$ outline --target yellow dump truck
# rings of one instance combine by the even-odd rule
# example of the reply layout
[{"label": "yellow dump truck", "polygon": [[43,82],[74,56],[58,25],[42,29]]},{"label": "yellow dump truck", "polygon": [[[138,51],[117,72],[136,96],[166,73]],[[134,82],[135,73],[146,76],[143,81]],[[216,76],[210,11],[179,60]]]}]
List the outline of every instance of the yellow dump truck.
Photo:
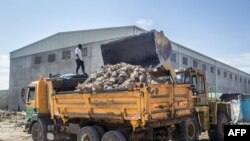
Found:
[{"label": "yellow dump truck", "polygon": [[[42,77],[37,81],[31,83],[27,88],[26,105],[26,109],[28,120],[26,127],[29,133],[32,133],[33,140],[52,140],[62,138],[66,136],[77,137],[77,139],[83,141],[88,140],[95,141],[118,140],[116,141],[137,140],[165,140],[173,138],[173,140],[186,140],[191,141],[198,140],[198,136],[201,131],[209,130],[211,138],[215,140],[219,140],[223,139],[223,125],[228,124],[230,119],[230,104],[225,102],[208,102],[206,95],[206,91],[205,78],[202,72],[191,68],[177,71],[177,83],[154,84],[146,84],[140,83],[129,86],[127,89],[116,89],[90,92],[72,91],[62,91],[56,92],[52,85],[56,82],[52,79],[46,79]],[[156,74],[159,78],[165,76],[169,78],[170,71],[161,69],[154,72],[149,72],[153,75]]]},{"label": "yellow dump truck", "polygon": [[[54,89],[55,80],[42,77],[37,81],[31,83],[26,89],[26,110],[28,120],[26,126],[27,132],[32,134],[32,139],[37,141],[44,140],[55,140],[60,139],[66,136],[70,136],[72,140],[85,141],[142,141],[149,140],[153,141],[169,140],[196,141],[201,131],[209,130],[210,135],[212,139],[222,141],[224,136],[223,126],[229,123],[230,119],[229,104],[221,102],[209,102],[208,99],[206,81],[204,73],[198,70],[190,68],[186,69],[180,69],[175,72],[171,65],[165,64],[148,71],[153,77],[161,79],[161,83],[155,84],[138,83],[132,84],[125,89],[116,89],[97,91],[89,91],[85,92],[79,91],[58,91]],[[102,52],[104,64],[113,64],[123,62],[146,67],[153,67],[164,63],[169,57],[172,49],[169,41],[162,32],[151,31],[147,33],[113,42],[102,45]]]},{"label": "yellow dump truck", "polygon": [[[71,92],[55,92],[53,88],[53,81],[44,79],[42,76],[39,81],[34,82],[29,85],[26,104],[27,116],[29,119],[27,126],[29,132],[32,133],[33,141],[52,136],[52,140],[58,133],[76,134],[79,141],[80,140],[89,140],[93,141],[104,140],[141,140],[154,138],[154,134],[160,134],[165,128],[172,131],[173,125],[180,123],[188,118],[190,123],[197,123],[192,114],[193,105],[192,100],[192,92],[188,85],[174,85],[154,84],[150,85],[140,84],[136,84],[125,90],[105,90],[101,92],[87,93],[73,91]],[[47,135],[47,133],[52,133]]]}]

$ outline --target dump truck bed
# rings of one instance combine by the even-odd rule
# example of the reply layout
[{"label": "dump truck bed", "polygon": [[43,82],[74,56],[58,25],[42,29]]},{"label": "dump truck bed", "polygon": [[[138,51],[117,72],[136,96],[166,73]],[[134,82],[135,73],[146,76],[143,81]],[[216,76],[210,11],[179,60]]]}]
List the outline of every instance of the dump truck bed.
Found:
[{"label": "dump truck bed", "polygon": [[192,100],[190,90],[188,86],[182,85],[171,85],[156,84],[140,87],[135,84],[134,90],[120,91],[112,91],[92,93],[80,93],[76,92],[72,93],[56,94],[52,96],[53,106],[53,116],[64,119],[84,118],[94,120],[99,120],[108,122],[113,119],[120,123],[129,122],[133,126],[150,126],[150,122],[151,123],[155,121],[159,122],[163,120],[178,119],[176,118],[185,117],[191,115],[192,104]]}]

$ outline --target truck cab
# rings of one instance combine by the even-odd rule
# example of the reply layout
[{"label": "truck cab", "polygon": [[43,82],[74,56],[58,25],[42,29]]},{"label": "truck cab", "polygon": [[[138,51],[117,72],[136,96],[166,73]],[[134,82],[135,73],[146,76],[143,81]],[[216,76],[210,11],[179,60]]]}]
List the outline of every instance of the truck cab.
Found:
[{"label": "truck cab", "polygon": [[[92,141],[98,141],[102,138],[106,138],[105,135],[109,137],[113,134],[120,134],[119,137],[127,138],[125,140],[136,140],[136,138],[142,139],[155,140],[161,136],[164,137],[171,134],[164,133],[167,131],[172,132],[174,125],[186,120],[194,129],[198,129],[191,123],[196,123],[192,115],[193,104],[192,101],[192,95],[189,85],[184,85],[180,84],[175,85],[166,83],[156,84],[134,84],[133,87],[123,90],[109,90],[98,92],[63,91],[55,91],[53,85],[52,80],[48,80],[41,76],[38,81],[32,82],[26,89],[26,109],[28,121],[26,127],[27,131],[32,134],[33,140],[54,139],[61,138],[60,134],[67,135],[73,134],[82,139],[85,134],[85,130],[90,129],[92,130],[90,136],[95,132],[101,132],[97,140]],[[195,137],[196,138],[199,132],[194,131]],[[160,71],[164,74],[169,74],[168,72]]]}]

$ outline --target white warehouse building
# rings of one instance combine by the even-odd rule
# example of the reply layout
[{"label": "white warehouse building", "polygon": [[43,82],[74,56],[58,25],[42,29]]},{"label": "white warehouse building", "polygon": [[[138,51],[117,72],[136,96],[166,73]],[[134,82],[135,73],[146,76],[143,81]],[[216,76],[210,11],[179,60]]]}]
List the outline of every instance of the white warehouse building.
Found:
[{"label": "white warehouse building", "polygon": [[[21,98],[20,94],[23,87],[27,86],[29,82],[37,80],[40,75],[48,76],[50,73],[54,74],[75,73],[75,65],[74,50],[78,44],[83,44],[83,57],[85,64],[85,69],[88,74],[90,74],[103,65],[103,63],[100,46],[104,43],[130,36],[136,35],[147,31],[136,26],[122,26],[124,27],[119,27],[96,29],[65,32],[61,32],[36,42],[21,48],[10,53],[10,76],[8,100],[8,106],[12,109],[16,109],[18,105],[22,108],[24,108],[24,104]],[[219,93],[226,92],[236,92],[249,93],[250,89],[250,79],[249,74],[218,61],[195,51],[171,41],[173,50],[171,57],[171,61],[175,68],[180,68],[193,67],[201,69],[205,71],[207,76],[207,84],[208,82],[210,92],[215,92]]]}]

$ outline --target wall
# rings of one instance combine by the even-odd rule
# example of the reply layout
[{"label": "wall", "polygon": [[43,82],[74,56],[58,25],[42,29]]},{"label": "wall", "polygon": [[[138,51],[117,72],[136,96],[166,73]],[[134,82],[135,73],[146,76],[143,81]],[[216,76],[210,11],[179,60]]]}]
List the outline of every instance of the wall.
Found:
[{"label": "wall", "polygon": [[[23,87],[27,86],[30,82],[38,79],[42,75],[47,76],[51,73],[52,74],[56,74],[75,73],[75,66],[74,50],[76,46],[72,46],[66,48],[54,50],[47,52],[40,53],[16,58],[11,58],[10,63],[10,69],[9,96],[8,101],[10,109],[16,109],[18,105],[23,109],[25,105],[22,100],[20,94]],[[173,52],[176,56],[175,61],[172,62],[175,68],[179,68],[194,67],[193,60],[197,60],[197,69],[203,69],[206,73],[207,81],[210,92],[215,92],[219,93],[226,92],[238,92],[249,93],[250,89],[250,79],[248,74],[215,60],[199,53],[191,50],[175,43],[172,42]],[[101,44],[111,41],[112,40],[106,40],[92,43],[84,44],[82,48],[87,48],[87,56],[84,57],[84,60],[87,74],[90,74],[103,65],[103,62],[100,47]],[[62,52],[67,50],[71,51],[71,59],[62,60]],[[54,62],[48,62],[48,54],[56,54],[56,58]],[[35,57],[40,56],[42,57],[41,64],[34,64]],[[183,57],[185,57],[189,60],[187,65],[183,65]],[[201,68],[204,63],[206,65],[206,69]],[[224,78],[224,72],[227,72],[227,76]],[[220,69],[220,75],[216,72]],[[211,68],[215,68],[212,73]],[[232,74],[232,78],[230,78],[230,74]],[[236,81],[235,76],[238,76]]]},{"label": "wall", "polygon": [[8,90],[0,90],[0,109],[5,109],[7,104],[9,103],[7,103],[8,95]]},{"label": "wall", "polygon": [[[25,105],[20,96],[22,88],[28,85],[32,81],[37,80],[41,75],[46,76],[50,74],[58,74],[75,73],[75,69],[76,67],[74,51],[76,46],[66,48],[42,53],[16,58],[12,58],[10,61],[10,79],[9,86],[10,90],[8,102],[11,109],[15,109],[19,104],[23,110]],[[93,72],[98,68],[100,68],[103,64],[102,56],[100,46],[102,44],[108,42],[112,40],[108,40],[106,41],[102,41],[83,45],[83,48],[87,48],[87,56],[83,57],[85,64],[85,70],[89,75]],[[68,51],[68,49],[71,53],[71,59],[62,60],[62,51]],[[48,62],[48,54],[56,54],[56,58],[54,62]],[[37,56],[41,56],[41,64],[35,64],[34,61]],[[79,69],[79,73],[82,73],[81,69]]]},{"label": "wall", "polygon": [[[206,56],[182,46],[175,43],[172,43],[173,51],[173,55],[174,53],[176,57],[171,61],[175,68],[181,68],[194,67],[194,65],[193,61],[195,60],[197,63],[197,68],[203,70],[206,74],[207,82],[209,90],[209,92],[217,93],[232,92],[250,93],[250,78],[248,74],[232,67]],[[183,64],[183,57],[185,57],[189,60],[187,65]],[[201,66],[205,65],[207,69],[205,69]],[[213,68],[213,71],[211,71],[211,68]],[[220,71],[220,75],[218,72],[216,71]],[[226,73],[226,75],[223,74]]]},{"label": "wall", "polygon": [[122,27],[118,27],[104,28],[96,29],[82,30],[65,32],[61,32],[36,42],[14,51],[9,54],[11,54],[10,56],[11,58],[15,58],[25,56],[32,54],[35,54],[43,52],[49,51],[66,48],[67,47],[72,46],[76,44],[86,44],[98,41],[108,40],[117,38],[121,38],[138,34],[146,31],[136,26],[124,26]]}]

